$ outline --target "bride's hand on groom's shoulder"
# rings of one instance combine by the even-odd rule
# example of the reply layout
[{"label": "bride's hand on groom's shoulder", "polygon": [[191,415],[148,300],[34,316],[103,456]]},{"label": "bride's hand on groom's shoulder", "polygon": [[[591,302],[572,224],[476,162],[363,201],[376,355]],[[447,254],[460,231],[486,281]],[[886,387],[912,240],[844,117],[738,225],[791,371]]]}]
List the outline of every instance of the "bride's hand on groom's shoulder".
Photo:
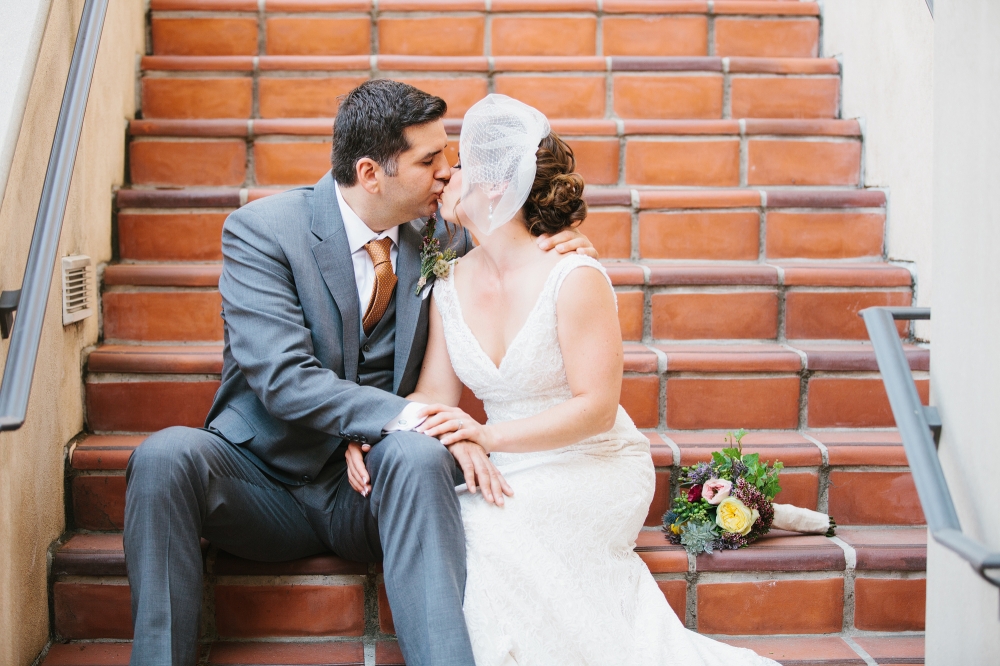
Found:
[{"label": "bride's hand on groom's shoulder", "polygon": [[584,254],[596,259],[600,258],[590,239],[575,228],[571,228],[562,231],[554,235],[544,234],[538,237],[537,242],[539,247],[544,250],[554,249],[561,254],[574,253]]}]

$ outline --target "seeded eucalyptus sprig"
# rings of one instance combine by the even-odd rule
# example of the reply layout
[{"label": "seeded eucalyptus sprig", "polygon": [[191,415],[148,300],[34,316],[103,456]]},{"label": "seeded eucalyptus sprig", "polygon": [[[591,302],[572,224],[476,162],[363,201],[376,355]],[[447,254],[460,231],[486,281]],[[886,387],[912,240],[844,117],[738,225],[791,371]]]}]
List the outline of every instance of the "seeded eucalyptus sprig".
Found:
[{"label": "seeded eucalyptus sprig", "polygon": [[453,249],[441,250],[439,239],[435,237],[437,217],[436,213],[429,218],[423,233],[423,240],[420,250],[420,275],[415,294],[419,295],[422,289],[432,275],[443,278],[447,277],[450,272],[451,262],[458,256]]}]

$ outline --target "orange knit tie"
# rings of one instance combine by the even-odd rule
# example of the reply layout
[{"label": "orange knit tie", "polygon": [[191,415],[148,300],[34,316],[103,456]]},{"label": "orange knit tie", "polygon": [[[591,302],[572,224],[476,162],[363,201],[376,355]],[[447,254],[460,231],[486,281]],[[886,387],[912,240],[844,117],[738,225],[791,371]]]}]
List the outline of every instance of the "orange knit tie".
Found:
[{"label": "orange knit tie", "polygon": [[375,280],[370,300],[363,318],[363,328],[366,336],[370,335],[385,313],[390,301],[398,279],[394,274],[390,258],[391,239],[386,237],[381,239],[371,241],[364,246],[370,256],[374,266],[375,274]]}]

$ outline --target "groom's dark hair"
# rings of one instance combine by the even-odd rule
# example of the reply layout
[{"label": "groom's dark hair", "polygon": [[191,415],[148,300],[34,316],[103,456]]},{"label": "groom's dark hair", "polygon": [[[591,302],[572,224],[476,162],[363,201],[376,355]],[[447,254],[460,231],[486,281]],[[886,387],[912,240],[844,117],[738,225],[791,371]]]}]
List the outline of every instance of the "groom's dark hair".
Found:
[{"label": "groom's dark hair", "polygon": [[333,131],[332,172],[336,181],[347,188],[357,183],[356,165],[359,160],[366,157],[372,159],[391,177],[396,174],[398,156],[410,147],[404,133],[406,127],[428,123],[440,119],[448,109],[444,100],[404,83],[387,79],[369,80],[346,94],[341,101]]}]

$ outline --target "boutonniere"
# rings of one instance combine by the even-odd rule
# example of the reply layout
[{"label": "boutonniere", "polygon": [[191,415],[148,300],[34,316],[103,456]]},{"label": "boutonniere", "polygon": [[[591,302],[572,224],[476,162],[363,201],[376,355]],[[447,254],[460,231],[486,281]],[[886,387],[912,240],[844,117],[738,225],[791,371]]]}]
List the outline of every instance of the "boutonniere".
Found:
[{"label": "boutonniere", "polygon": [[424,230],[420,250],[420,277],[417,283],[416,295],[419,295],[422,289],[432,275],[444,279],[450,274],[452,262],[457,256],[456,251],[449,249],[442,251],[439,239],[435,237],[435,232],[437,217],[435,213],[430,218]]}]

